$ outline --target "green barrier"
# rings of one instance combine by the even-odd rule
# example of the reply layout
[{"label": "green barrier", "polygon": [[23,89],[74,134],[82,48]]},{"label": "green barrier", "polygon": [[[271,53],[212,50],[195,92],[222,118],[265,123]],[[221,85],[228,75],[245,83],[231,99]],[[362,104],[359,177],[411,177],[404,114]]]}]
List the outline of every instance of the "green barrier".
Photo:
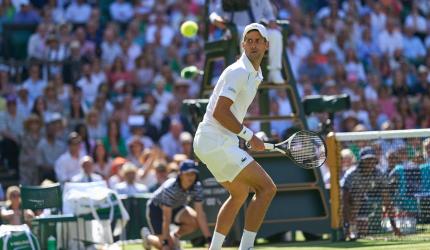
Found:
[{"label": "green barrier", "polygon": [[126,240],[133,239],[141,239],[140,232],[141,228],[148,226],[146,218],[146,204],[152,194],[138,194],[138,195],[127,197],[122,199],[123,204],[130,216],[130,220],[127,224],[126,229]]}]

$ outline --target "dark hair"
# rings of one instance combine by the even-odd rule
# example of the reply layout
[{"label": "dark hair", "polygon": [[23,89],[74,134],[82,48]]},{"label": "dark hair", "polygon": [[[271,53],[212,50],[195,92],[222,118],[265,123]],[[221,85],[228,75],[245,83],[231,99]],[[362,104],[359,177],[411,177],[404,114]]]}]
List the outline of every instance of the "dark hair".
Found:
[{"label": "dark hair", "polygon": [[[86,151],[87,151],[87,154],[91,154],[91,146],[89,141],[88,130],[86,125],[82,123],[80,123],[75,126],[74,132],[78,133],[78,135],[80,135],[82,141],[84,142]],[[81,134],[81,129],[85,129],[84,134]]]},{"label": "dark hair", "polygon": [[98,157],[96,152],[98,147],[102,146],[105,150],[105,154],[103,158],[104,161],[107,162],[108,162],[108,160],[109,156],[107,151],[102,141],[101,140],[97,140],[93,148],[92,154],[93,160],[94,158],[94,162],[98,162]]}]

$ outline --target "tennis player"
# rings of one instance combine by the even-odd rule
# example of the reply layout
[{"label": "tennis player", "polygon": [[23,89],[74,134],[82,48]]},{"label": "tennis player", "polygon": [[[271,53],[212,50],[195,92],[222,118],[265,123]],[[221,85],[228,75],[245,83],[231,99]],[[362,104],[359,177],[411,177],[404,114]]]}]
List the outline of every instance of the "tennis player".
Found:
[{"label": "tennis player", "polygon": [[240,148],[238,136],[242,138],[256,151],[264,151],[264,142],[256,137],[251,130],[242,124],[247,111],[256,94],[258,88],[263,79],[260,65],[263,57],[269,46],[267,30],[262,24],[253,23],[246,26],[244,30],[242,44],[244,52],[238,60],[223,71],[210,98],[206,113],[196,132],[194,143],[194,149],[197,156],[203,161],[219,183],[231,194],[219,211],[210,249],[221,249],[224,240],[232,225],[239,210],[247,198],[250,191],[254,190],[255,194],[246,211],[245,226],[240,245],[240,249],[248,249],[253,247],[257,231],[260,227],[269,205],[276,192],[276,187],[272,180],[259,164],[245,151]]}]

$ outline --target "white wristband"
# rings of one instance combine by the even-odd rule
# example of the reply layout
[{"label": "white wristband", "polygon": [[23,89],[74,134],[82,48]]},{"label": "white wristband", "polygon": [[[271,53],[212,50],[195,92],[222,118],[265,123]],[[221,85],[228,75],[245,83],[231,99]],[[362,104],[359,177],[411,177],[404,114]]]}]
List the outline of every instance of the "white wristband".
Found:
[{"label": "white wristband", "polygon": [[253,134],[252,130],[251,130],[245,126],[244,125],[242,129],[239,133],[238,136],[245,140],[247,142],[251,140],[253,136]]}]

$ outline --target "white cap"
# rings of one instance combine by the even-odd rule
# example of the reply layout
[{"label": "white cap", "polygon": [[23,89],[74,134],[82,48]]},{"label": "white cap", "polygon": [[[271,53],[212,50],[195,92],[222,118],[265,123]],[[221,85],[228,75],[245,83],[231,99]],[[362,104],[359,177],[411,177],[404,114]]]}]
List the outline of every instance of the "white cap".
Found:
[{"label": "white cap", "polygon": [[244,39],[246,34],[251,31],[253,30],[257,30],[261,35],[263,37],[268,41],[268,35],[267,30],[262,24],[256,23],[252,23],[248,25],[247,25],[244,30],[243,34],[242,39]]}]

